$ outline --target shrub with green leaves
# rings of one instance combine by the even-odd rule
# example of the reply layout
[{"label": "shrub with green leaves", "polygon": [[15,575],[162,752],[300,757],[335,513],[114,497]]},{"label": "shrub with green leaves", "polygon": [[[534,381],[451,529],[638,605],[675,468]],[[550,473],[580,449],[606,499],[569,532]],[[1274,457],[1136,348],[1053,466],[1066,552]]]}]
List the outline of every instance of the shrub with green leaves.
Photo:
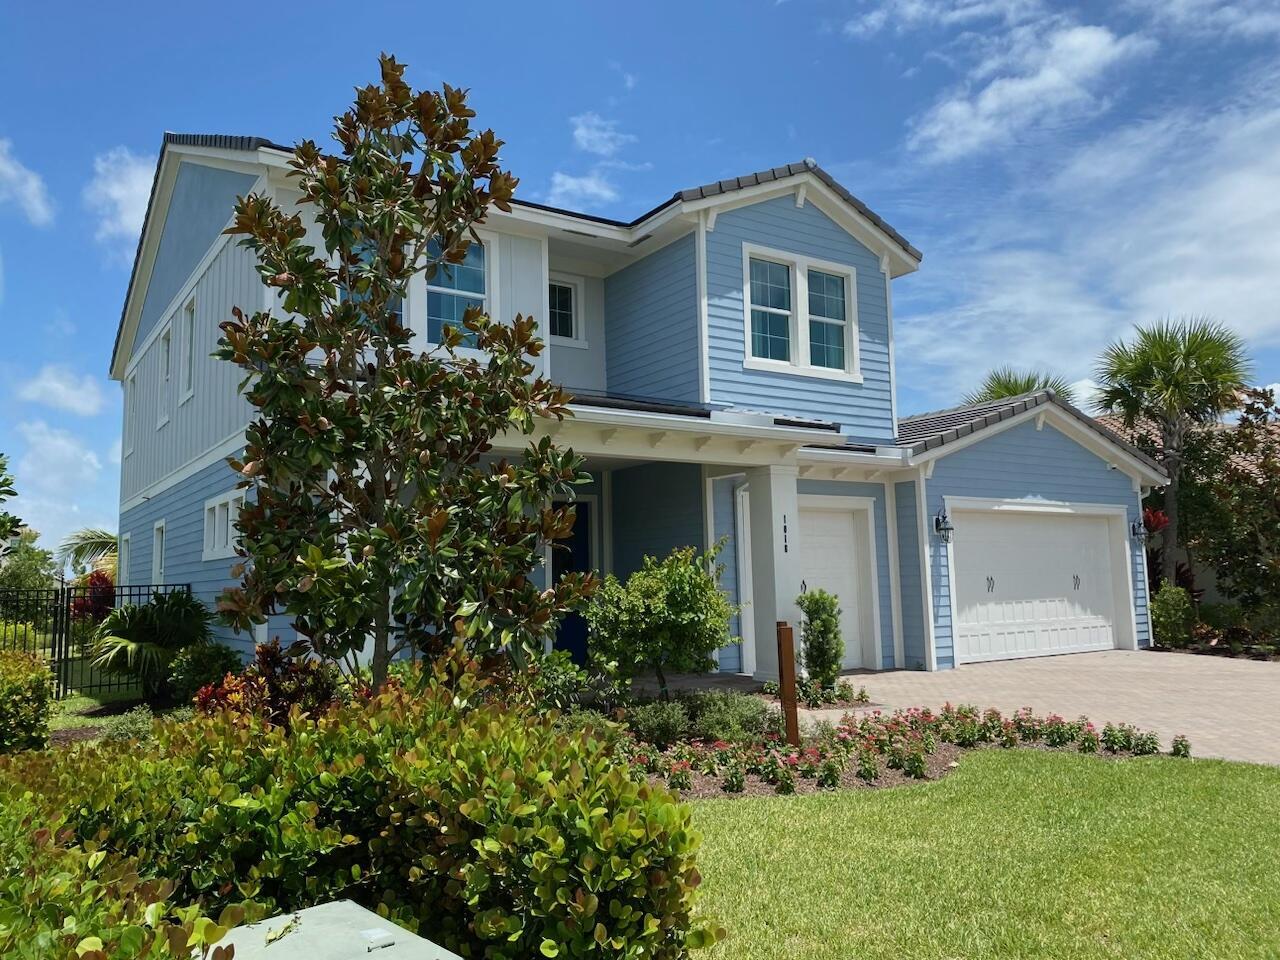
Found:
[{"label": "shrub with green leaves", "polygon": [[1150,602],[1150,613],[1151,623],[1156,643],[1176,648],[1186,646],[1190,640],[1194,613],[1190,597],[1186,589],[1166,582],[1153,595]]},{"label": "shrub with green leaves", "polygon": [[642,568],[631,575],[624,584],[612,575],[606,578],[584,613],[590,628],[590,648],[593,657],[617,664],[619,675],[628,678],[651,673],[657,677],[662,698],[668,699],[666,674],[678,672],[703,673],[714,669],[713,652],[733,641],[728,628],[735,609],[718,585],[721,569],[714,561],[722,543],[702,555],[693,547],[675,549],[663,560],[645,557]]},{"label": "shrub with green leaves", "polygon": [[711,742],[742,743],[760,739],[765,733],[777,731],[780,714],[759,697],[728,691],[708,690],[684,694],[679,699],[686,707],[689,719],[688,732],[691,738]]},{"label": "shrub with green leaves", "polygon": [[[127,711],[108,717],[100,725],[99,734],[103,739],[115,741],[133,741],[137,742],[150,741],[153,737],[155,721],[158,715],[145,705],[139,705]],[[161,715],[170,722],[179,722],[191,719],[195,711],[189,707],[182,707],[167,712]]]},{"label": "shrub with green leaves", "polygon": [[684,703],[676,701],[656,701],[634,705],[627,710],[625,717],[626,724],[638,740],[660,747],[665,747],[688,737],[690,722],[688,710]]},{"label": "shrub with green leaves", "polygon": [[162,703],[168,695],[167,684],[170,667],[176,655],[185,648],[207,644],[211,638],[211,614],[202,602],[184,590],[167,593],[156,592],[148,603],[124,605],[111,610],[100,624],[94,650],[94,665],[108,673],[131,676],[142,682],[145,699],[152,703]]},{"label": "shrub with green leaves", "polygon": [[53,706],[54,686],[53,677],[46,662],[37,655],[14,651],[0,651],[0,753],[20,750],[44,748],[48,742],[50,717]]},{"label": "shrub with green leaves", "polygon": [[168,679],[168,693],[174,703],[189,705],[202,688],[220,683],[228,674],[236,674],[243,668],[243,662],[240,653],[219,642],[185,648],[177,653],[170,665]]},{"label": "shrub with green leaves", "polygon": [[842,665],[844,653],[844,643],[840,626],[841,611],[837,597],[820,588],[800,594],[795,601],[802,614],[802,658],[807,674],[822,688],[833,688]]},{"label": "shrub with green leaves", "polygon": [[[698,839],[689,810],[666,790],[641,781],[598,736],[560,729],[551,715],[503,702],[481,681],[476,663],[449,660],[415,691],[393,687],[374,700],[355,699],[312,718],[295,712],[289,725],[269,724],[256,715],[224,713],[180,723],[157,722],[154,743],[144,752],[127,743],[98,742],[70,751],[0,757],[0,822],[18,797],[31,806],[29,826],[55,825],[59,844],[95,843],[110,859],[128,858],[140,875],[172,882],[171,904],[201,903],[212,914],[247,897],[274,914],[345,897],[381,911],[392,920],[466,956],[506,960],[542,955],[572,958],[608,955],[674,960],[719,937],[721,931],[694,915]],[[55,909],[44,922],[58,930],[63,919]]]}]

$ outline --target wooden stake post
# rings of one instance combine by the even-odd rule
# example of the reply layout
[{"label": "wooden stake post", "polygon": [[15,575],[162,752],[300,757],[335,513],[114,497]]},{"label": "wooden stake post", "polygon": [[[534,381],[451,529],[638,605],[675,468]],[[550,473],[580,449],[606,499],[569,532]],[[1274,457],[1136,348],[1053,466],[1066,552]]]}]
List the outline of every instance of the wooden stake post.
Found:
[{"label": "wooden stake post", "polygon": [[793,628],[784,621],[777,621],[777,635],[779,678],[779,695],[783,714],[786,739],[789,744],[798,747],[800,743],[797,703],[795,658]]}]

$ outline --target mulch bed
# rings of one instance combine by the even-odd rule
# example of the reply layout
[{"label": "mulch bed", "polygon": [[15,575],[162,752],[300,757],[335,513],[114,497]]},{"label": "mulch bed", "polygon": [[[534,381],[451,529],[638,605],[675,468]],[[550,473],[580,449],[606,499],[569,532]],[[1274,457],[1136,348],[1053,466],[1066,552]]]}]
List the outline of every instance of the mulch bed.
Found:
[{"label": "mulch bed", "polygon": [[[84,725],[57,730],[50,732],[50,746],[64,746],[97,738],[100,733],[100,726],[87,721]],[[141,700],[122,700],[96,706],[70,715],[89,721],[96,720],[125,713],[140,704]]]},{"label": "mulch bed", "polygon": [[[969,748],[963,748],[951,743],[940,743],[932,754],[927,756],[925,778],[907,777],[902,771],[881,766],[877,779],[870,784],[856,776],[853,763],[844,770],[838,788],[820,788],[814,779],[796,777],[794,795],[806,795],[834,790],[878,790],[940,780],[955,769],[964,754],[980,750],[1029,750],[1060,753],[1080,753],[1075,744],[1062,747],[1052,747],[1042,742],[1031,742],[1008,748],[988,743]],[[776,786],[753,774],[747,774],[743,791],[735,793],[724,792],[721,778],[694,771],[691,789],[676,791],[683,800],[717,799],[731,799],[754,796],[780,796]],[[1101,760],[1121,760],[1135,757],[1130,751],[1113,753],[1100,748],[1096,754],[1083,754]],[[667,786],[666,779],[654,776],[649,781],[658,786]]]},{"label": "mulch bed", "polygon": [[100,732],[100,726],[81,726],[57,730],[50,733],[50,745],[54,747],[60,747],[97,738]]},{"label": "mulch bed", "polygon": [[1253,651],[1247,648],[1237,653],[1233,652],[1229,647],[1217,645],[1194,645],[1179,648],[1157,645],[1153,645],[1148,648],[1151,652],[1185,654],[1267,662],[1280,662],[1280,652],[1272,653]]}]

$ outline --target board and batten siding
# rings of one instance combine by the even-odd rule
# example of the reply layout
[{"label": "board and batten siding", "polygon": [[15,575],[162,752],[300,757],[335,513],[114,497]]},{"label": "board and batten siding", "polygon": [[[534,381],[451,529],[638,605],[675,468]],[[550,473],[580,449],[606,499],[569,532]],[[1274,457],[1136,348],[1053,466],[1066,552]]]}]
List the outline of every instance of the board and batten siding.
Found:
[{"label": "board and batten siding", "polygon": [[[719,213],[713,230],[706,233],[707,303],[710,397],[713,403],[776,414],[837,422],[848,435],[863,442],[894,442],[889,355],[889,328],[885,278],[876,256],[809,202],[798,209],[791,194]],[[852,266],[856,270],[858,331],[862,383],[822,379],[796,374],[744,368],[747,355],[743,265],[744,243]],[[809,350],[807,344],[793,344],[793,349]]]},{"label": "board and batten siding", "polygon": [[165,311],[233,216],[236,198],[249,192],[258,178],[248,174],[183,160],[177,172],[141,311],[134,345],[142,344],[155,326],[166,319]]},{"label": "board and batten siding", "polygon": [[894,487],[897,524],[900,592],[904,663],[900,666],[912,669],[923,669],[927,662],[924,605],[922,583],[916,485],[914,481],[896,482]]},{"label": "board and batten siding", "polygon": [[641,567],[645,556],[664,557],[674,549],[690,546],[705,550],[704,503],[701,466],[696,464],[654,462],[612,471],[612,517],[613,571],[622,581]]},{"label": "board and batten siding", "polygon": [[[126,375],[126,384],[133,378],[133,388],[126,387],[125,431],[121,462],[121,501],[127,501],[225,440],[248,424],[252,410],[238,390],[243,373],[236,365],[211,357],[220,335],[218,324],[231,318],[231,308],[261,309],[264,294],[252,252],[224,239],[220,250],[194,285],[190,298],[184,298],[160,322],[170,330],[170,379],[166,388],[163,376],[163,333],[150,341]],[[184,310],[192,299],[195,305],[194,393],[184,401],[183,368],[187,348]]]},{"label": "board and batten siding", "polygon": [[[890,669],[894,664],[893,607],[890,575],[885,486],[875,483],[799,479],[797,483],[797,495],[838,496],[868,498],[874,501],[872,528],[875,542],[874,546],[877,568],[874,573],[880,623],[879,647],[883,666]],[[802,541],[798,546],[803,552],[804,546]],[[854,544],[849,544],[849,549],[854,551]],[[799,507],[805,508],[802,500]],[[858,571],[861,576],[866,571]]]},{"label": "board and batten siding", "polygon": [[[1141,519],[1141,500],[1129,474],[1108,468],[1107,462],[1046,422],[1041,430],[1030,419],[937,460],[932,475],[926,482],[926,503],[930,517],[940,512],[945,496],[1109,504],[1125,507],[1128,524]],[[929,540],[936,661],[938,669],[955,666],[951,617],[950,576],[945,547],[930,530]],[[1144,551],[1130,546],[1131,572],[1138,645],[1148,646],[1150,633],[1147,606],[1147,584]],[[963,528],[958,525],[954,536],[963,537]]]},{"label": "board and batten siding", "polygon": [[604,301],[606,320],[606,365],[608,390],[614,394],[696,403],[701,398],[695,236],[690,233],[605,278]]}]

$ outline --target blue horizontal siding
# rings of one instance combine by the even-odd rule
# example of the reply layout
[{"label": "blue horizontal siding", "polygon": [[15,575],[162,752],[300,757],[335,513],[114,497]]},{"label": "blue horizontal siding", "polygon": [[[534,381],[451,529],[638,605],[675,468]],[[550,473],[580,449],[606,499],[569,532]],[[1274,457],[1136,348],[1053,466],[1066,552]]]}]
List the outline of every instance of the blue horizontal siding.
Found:
[{"label": "blue horizontal siding", "polygon": [[[893,612],[889,559],[885,486],[881,484],[803,479],[796,482],[798,495],[843,496],[870,498],[874,500],[873,517],[876,563],[876,592],[879,610],[881,663],[887,668],[894,664]],[[867,668],[875,667],[873,663],[866,663]]]},{"label": "blue horizontal siding", "polygon": [[[202,561],[204,534],[204,505],[207,500],[234,490],[238,478],[224,461],[218,461],[120,515],[120,533],[130,535],[128,583],[151,583],[154,524],[162,519],[165,524],[165,580],[170,583],[191,585],[193,594],[215,611],[217,598],[224,589],[238,582],[231,577],[230,569],[238,561],[234,558]],[[214,631],[220,639],[245,653],[251,651],[253,642],[248,634],[234,635],[230,629],[219,624]],[[271,626],[274,635],[281,635],[285,624],[284,618],[275,618]]]},{"label": "blue horizontal siding", "polygon": [[608,388],[611,393],[698,403],[701,397],[695,240],[691,233],[606,278],[604,285],[606,325],[606,371]]},{"label": "blue horizontal siding", "polygon": [[[1040,431],[1033,422],[1027,421],[938,460],[925,488],[929,515],[937,515],[946,496],[1098,503],[1125,506],[1129,523],[1141,518],[1141,502],[1128,474],[1110,469],[1105,461],[1047,423]],[[929,541],[937,667],[954,667],[954,648],[951,619],[950,584],[945,548],[931,533]],[[1138,644],[1146,647],[1150,640],[1144,550],[1132,549],[1132,577]]]},{"label": "blue horizontal siding", "polygon": [[[884,275],[880,271],[878,258],[810,202],[797,209],[793,196],[789,195],[719,213],[714,230],[707,234],[708,345],[712,401],[746,409],[835,421],[850,435],[867,442],[891,442],[894,435],[889,358],[889,328]],[[752,244],[847,265],[856,269],[860,364],[863,380],[861,384],[743,368],[746,353],[743,260],[743,244]]]}]

